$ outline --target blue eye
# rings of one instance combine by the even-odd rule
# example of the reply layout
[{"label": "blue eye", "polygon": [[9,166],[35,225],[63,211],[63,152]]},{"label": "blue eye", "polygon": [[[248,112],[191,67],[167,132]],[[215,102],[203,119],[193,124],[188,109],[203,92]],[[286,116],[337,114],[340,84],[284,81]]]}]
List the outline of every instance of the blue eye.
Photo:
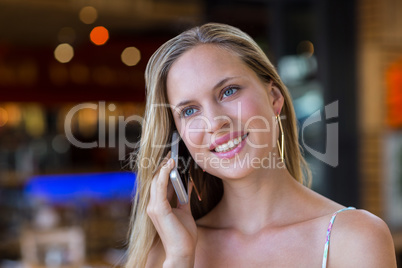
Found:
[{"label": "blue eye", "polygon": [[184,117],[185,116],[186,117],[190,116],[196,112],[196,109],[194,108],[190,108],[192,107],[184,109],[182,113]]},{"label": "blue eye", "polygon": [[223,94],[223,97],[229,97],[229,96],[234,94],[238,89],[232,87],[227,89],[226,89]]}]

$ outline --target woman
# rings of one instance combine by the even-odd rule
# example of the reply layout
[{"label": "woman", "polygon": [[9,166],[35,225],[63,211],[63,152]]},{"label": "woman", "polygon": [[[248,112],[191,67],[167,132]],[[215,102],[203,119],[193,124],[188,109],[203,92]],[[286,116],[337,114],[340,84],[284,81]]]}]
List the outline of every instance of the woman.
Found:
[{"label": "woman", "polygon": [[[127,267],[320,267],[396,267],[393,243],[388,229],[384,222],[368,212],[344,207],[312,191],[302,184],[309,184],[310,174],[299,149],[295,116],[290,96],[273,66],[263,52],[249,36],[238,29],[227,25],[211,23],[189,30],[170,40],[159,48],[150,59],[146,70],[147,102],[141,142],[137,157],[138,181],[133,213]],[[185,170],[192,181],[190,191],[197,188],[202,200],[192,191],[190,204],[178,204],[168,176],[175,163],[170,158],[170,139],[175,128],[179,132],[191,161]]]}]

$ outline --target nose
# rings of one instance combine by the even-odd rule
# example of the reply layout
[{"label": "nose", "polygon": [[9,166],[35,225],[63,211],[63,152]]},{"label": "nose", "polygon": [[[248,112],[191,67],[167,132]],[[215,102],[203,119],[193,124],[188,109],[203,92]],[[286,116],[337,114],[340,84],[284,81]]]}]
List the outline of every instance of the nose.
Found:
[{"label": "nose", "polygon": [[207,119],[209,123],[206,131],[212,134],[228,128],[230,128],[231,122],[232,124],[232,120],[230,117],[224,110],[219,107],[215,106],[209,106],[205,113]]}]

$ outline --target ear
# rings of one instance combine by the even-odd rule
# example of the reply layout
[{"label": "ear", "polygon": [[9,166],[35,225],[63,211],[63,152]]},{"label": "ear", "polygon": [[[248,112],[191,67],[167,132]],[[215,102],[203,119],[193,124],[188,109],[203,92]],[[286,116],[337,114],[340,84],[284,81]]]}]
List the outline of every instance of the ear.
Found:
[{"label": "ear", "polygon": [[274,84],[272,79],[268,85],[269,89],[269,96],[270,102],[273,108],[273,110],[275,114],[276,115],[280,114],[284,104],[284,98],[282,94],[280,89]]}]

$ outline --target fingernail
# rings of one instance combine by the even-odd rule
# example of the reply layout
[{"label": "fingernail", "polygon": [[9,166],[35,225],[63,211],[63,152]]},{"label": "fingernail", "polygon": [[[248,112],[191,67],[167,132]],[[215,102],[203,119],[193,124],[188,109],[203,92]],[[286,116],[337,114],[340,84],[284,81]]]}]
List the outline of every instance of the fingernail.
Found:
[{"label": "fingernail", "polygon": [[170,166],[172,164],[173,160],[172,158],[171,158],[167,161],[166,166]]}]

